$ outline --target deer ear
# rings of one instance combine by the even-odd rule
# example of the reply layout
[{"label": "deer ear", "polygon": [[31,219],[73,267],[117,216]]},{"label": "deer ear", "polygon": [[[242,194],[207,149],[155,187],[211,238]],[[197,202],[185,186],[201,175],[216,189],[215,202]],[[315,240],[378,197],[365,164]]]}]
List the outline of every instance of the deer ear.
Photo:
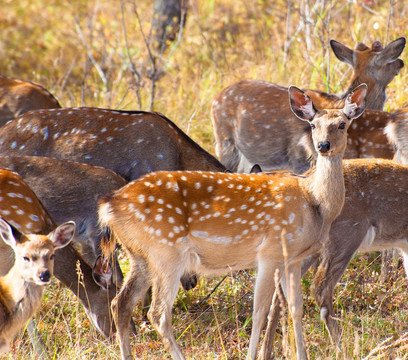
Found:
[{"label": "deer ear", "polygon": [[69,221],[59,226],[52,232],[47,236],[53,241],[55,249],[63,248],[64,247],[68,245],[71,241],[74,235],[75,231],[75,226],[76,228],[75,222],[71,221]]},{"label": "deer ear", "polygon": [[0,236],[3,241],[8,245],[14,249],[17,243],[20,242],[22,235],[19,231],[5,220],[4,219],[0,217]]},{"label": "deer ear", "polygon": [[102,256],[98,256],[98,257],[92,270],[92,274],[95,281],[99,286],[106,290],[112,283],[112,269],[110,265],[108,260],[104,259]]},{"label": "deer ear", "polygon": [[289,88],[290,106],[294,114],[300,119],[306,121],[312,121],[317,111],[314,106],[310,98],[303,91],[298,88],[294,86],[290,86]]},{"label": "deer ear", "polygon": [[16,243],[16,241],[13,235],[12,229],[11,227],[4,219],[0,218],[0,235],[3,241],[8,245],[13,248],[15,247]]},{"label": "deer ear", "polygon": [[356,88],[347,96],[343,110],[343,112],[348,119],[352,120],[359,117],[365,109],[366,105],[366,100],[367,86],[366,84],[362,84]]},{"label": "deer ear", "polygon": [[385,65],[386,64],[396,60],[401,54],[404,48],[406,43],[406,38],[405,40],[404,36],[393,41],[389,44],[376,55],[375,60],[377,63]]},{"label": "deer ear", "polygon": [[330,45],[334,53],[339,60],[352,66],[353,66],[353,55],[354,51],[353,50],[338,42],[334,40],[330,40]]}]

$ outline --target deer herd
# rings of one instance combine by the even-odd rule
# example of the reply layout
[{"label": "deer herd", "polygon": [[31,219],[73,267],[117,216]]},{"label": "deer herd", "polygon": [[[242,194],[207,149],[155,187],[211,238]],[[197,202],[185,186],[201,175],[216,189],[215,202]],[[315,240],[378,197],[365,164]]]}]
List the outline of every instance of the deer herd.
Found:
[{"label": "deer herd", "polygon": [[[181,282],[185,289],[194,288],[199,274],[217,275],[248,269],[256,269],[251,334],[246,358],[257,358],[259,339],[267,326],[258,358],[268,359],[273,356],[273,336],[279,321],[281,301],[286,299],[293,325],[297,359],[308,359],[302,328],[302,302],[301,279],[311,265],[318,263],[311,290],[332,342],[340,356],[342,345],[342,331],[336,320],[333,305],[333,291],[355,252],[369,252],[390,249],[400,249],[408,276],[408,165],[408,109],[391,113],[383,111],[386,87],[405,65],[400,57],[405,45],[405,38],[398,38],[384,47],[378,40],[369,47],[359,42],[354,50],[333,40],[329,43],[337,59],[352,66],[353,73],[347,92],[337,95],[255,80],[243,80],[229,86],[215,96],[210,108],[218,159],[204,150],[164,115],[152,112],[86,108],[62,108],[53,95],[40,85],[0,75],[0,353],[7,351],[16,335],[39,309],[44,288],[53,275],[77,296],[94,327],[109,340],[117,333],[122,359],[133,359],[129,333],[137,331],[132,319],[133,309],[151,287],[152,294],[148,318],[173,359],[185,359],[172,330],[172,308]],[[124,278],[116,254],[119,247],[126,253],[130,268]],[[259,165],[263,172],[252,172],[253,165]],[[276,295],[282,289],[285,298]]]}]

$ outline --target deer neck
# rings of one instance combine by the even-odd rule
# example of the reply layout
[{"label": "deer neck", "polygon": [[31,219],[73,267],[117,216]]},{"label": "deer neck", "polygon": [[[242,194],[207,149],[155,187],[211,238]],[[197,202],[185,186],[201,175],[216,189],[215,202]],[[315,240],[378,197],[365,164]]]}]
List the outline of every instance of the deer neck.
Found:
[{"label": "deer neck", "polygon": [[366,108],[373,110],[383,110],[384,105],[386,100],[386,95],[385,88],[381,89],[381,87],[374,81],[369,81],[369,79],[362,81],[358,76],[354,78],[349,87],[342,97],[344,101],[348,95],[357,87],[363,83],[367,84],[370,91],[367,95],[366,102]]},{"label": "deer neck", "polygon": [[320,215],[324,224],[331,224],[340,213],[343,207],[345,198],[345,188],[342,162],[343,156],[342,154],[331,157],[325,157],[318,155],[315,170],[309,176],[304,179],[304,187],[310,197],[311,205],[317,207]]}]

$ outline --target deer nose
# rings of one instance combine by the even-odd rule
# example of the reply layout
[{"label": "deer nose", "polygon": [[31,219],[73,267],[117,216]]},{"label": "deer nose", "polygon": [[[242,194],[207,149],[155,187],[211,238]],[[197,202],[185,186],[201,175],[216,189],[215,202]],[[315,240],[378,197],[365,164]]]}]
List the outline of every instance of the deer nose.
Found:
[{"label": "deer nose", "polygon": [[330,142],[328,141],[324,142],[319,142],[318,145],[318,150],[323,153],[325,153],[330,150]]},{"label": "deer nose", "polygon": [[43,272],[39,275],[41,281],[44,282],[49,282],[51,277],[51,274],[49,270],[47,270]]}]

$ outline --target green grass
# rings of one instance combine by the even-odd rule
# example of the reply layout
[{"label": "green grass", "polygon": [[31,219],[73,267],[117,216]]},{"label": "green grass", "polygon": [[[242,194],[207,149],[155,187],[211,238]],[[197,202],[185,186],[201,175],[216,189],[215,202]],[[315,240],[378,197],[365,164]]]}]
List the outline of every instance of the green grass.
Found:
[{"label": "green grass", "polygon": [[[297,2],[288,15],[287,1],[195,0],[189,2],[189,12],[182,40],[166,63],[165,71],[157,82],[153,110],[161,112],[173,120],[196,141],[214,154],[214,140],[209,113],[212,98],[225,87],[243,78],[263,79],[287,86],[291,84],[340,92],[348,86],[346,73],[350,67],[341,63],[329,52],[327,39],[335,39],[353,48],[358,40],[370,45],[375,40],[387,41],[387,27],[390,19],[388,41],[408,34],[407,10],[404,1],[395,1],[391,18],[389,2],[384,0],[350,3],[345,1],[327,2],[324,8],[318,6],[310,16],[310,36],[303,30],[294,36],[301,20]],[[119,1],[51,0],[5,0],[0,3],[0,73],[41,83],[53,93],[64,106],[90,106],[126,109],[139,109],[134,79],[126,65],[126,50]],[[344,333],[344,352],[349,358],[362,359],[384,341],[391,338],[383,347],[383,351],[372,355],[369,359],[408,359],[408,340],[402,336],[408,329],[408,306],[407,283],[401,266],[395,265],[390,278],[379,281],[379,259],[368,255],[355,258],[336,289],[335,300],[336,312]],[[201,279],[198,287],[187,293],[180,290],[175,304],[173,320],[176,335],[187,357],[191,359],[242,359],[246,351],[250,337],[253,277],[242,273],[233,277],[229,276],[211,296],[207,296],[220,279]],[[47,291],[41,309],[36,318],[40,333],[52,359],[119,359],[119,349],[116,343],[107,343],[91,328],[82,308],[72,294],[55,282]],[[148,35],[152,13],[151,1],[136,1],[141,20],[139,25],[130,2],[125,3],[125,19],[128,35],[129,53],[142,78],[139,90],[142,110],[149,110],[151,83],[148,76],[151,66],[140,28]],[[335,350],[328,340],[328,334],[320,320],[316,306],[308,291],[312,274],[304,280],[304,334],[311,359],[330,359],[335,357]],[[134,318],[140,327],[138,336],[131,339],[134,352],[146,359],[169,358],[155,332],[144,320],[140,309],[135,309]],[[388,88],[386,110],[395,110],[408,104],[407,72],[405,67]],[[14,344],[14,351],[1,359],[23,359],[36,358],[26,332],[22,332]],[[277,359],[283,357],[282,338],[287,335],[290,343],[289,358],[293,357],[293,337],[289,321],[288,334],[279,329],[275,345]],[[82,33],[89,52],[103,71],[103,78],[90,61],[79,33]],[[285,43],[292,39],[290,46],[285,53]],[[401,58],[407,59],[405,50]]]}]

